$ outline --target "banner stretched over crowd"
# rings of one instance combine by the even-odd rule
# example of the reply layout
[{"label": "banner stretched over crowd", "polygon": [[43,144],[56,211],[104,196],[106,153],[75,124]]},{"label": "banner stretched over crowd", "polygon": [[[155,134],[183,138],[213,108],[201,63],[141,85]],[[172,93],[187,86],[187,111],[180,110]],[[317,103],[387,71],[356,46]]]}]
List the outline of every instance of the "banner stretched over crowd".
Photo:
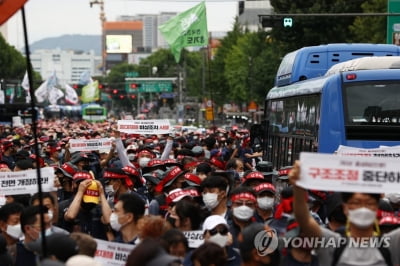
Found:
[{"label": "banner stretched over crowd", "polygon": [[169,45],[177,63],[179,62],[180,58],[181,51],[184,47],[195,46],[204,46],[208,45],[208,34],[206,10],[205,2],[204,1],[192,8],[172,18],[165,23],[159,26],[159,30]]},{"label": "banner stretched over crowd", "polygon": [[119,131],[122,132],[130,134],[156,134],[154,135],[163,134],[167,134],[171,133],[171,128],[170,123],[168,119],[162,119],[160,120],[118,120],[117,124],[118,128]]}]

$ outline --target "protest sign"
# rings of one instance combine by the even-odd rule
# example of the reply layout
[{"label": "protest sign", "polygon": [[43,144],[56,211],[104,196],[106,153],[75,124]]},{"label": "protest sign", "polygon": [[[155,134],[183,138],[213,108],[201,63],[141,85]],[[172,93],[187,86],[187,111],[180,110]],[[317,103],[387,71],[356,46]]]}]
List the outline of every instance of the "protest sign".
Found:
[{"label": "protest sign", "polygon": [[[28,170],[13,172],[0,172],[0,195],[10,195],[29,194],[33,194],[38,192],[37,178],[37,169]],[[50,167],[40,168],[41,173],[41,177],[42,191],[44,192],[55,191],[54,184],[54,168]]]},{"label": "protest sign", "polygon": [[399,146],[393,147],[383,147],[368,149],[359,148],[340,145],[337,151],[336,152],[337,155],[349,156],[353,156],[374,157],[395,158],[400,158],[400,148]]},{"label": "protest sign", "polygon": [[90,151],[102,149],[106,149],[110,150],[112,146],[112,142],[110,138],[102,138],[98,139],[70,139],[69,142],[70,146],[70,150],[71,152],[80,151]]},{"label": "protest sign", "polygon": [[340,156],[328,154],[310,153],[300,153],[300,159],[301,167],[300,180],[297,181],[297,185],[307,189],[325,190],[334,191],[353,192],[376,193],[397,193],[400,189],[400,169],[398,160],[393,158],[371,157],[349,156]]},{"label": "protest sign", "polygon": [[118,126],[118,131],[130,134],[152,134],[156,135],[161,134],[168,134],[171,132],[171,128],[170,123],[168,119],[164,119],[160,120],[118,120],[117,126]]},{"label": "protest sign", "polygon": [[98,239],[95,239],[97,243],[97,249],[95,255],[95,260],[104,265],[126,266],[126,261],[130,253],[135,246],[135,245],[119,243],[115,242],[106,241]]},{"label": "protest sign", "polygon": [[188,241],[189,248],[197,248],[201,245],[202,245],[204,241],[203,236],[203,231],[201,230],[198,230],[194,231],[183,231],[184,234]]}]

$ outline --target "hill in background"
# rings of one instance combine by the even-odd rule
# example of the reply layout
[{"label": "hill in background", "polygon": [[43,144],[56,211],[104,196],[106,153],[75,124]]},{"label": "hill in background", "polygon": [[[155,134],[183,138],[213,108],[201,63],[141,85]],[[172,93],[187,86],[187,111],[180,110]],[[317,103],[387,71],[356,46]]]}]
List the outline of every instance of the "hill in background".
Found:
[{"label": "hill in background", "polygon": [[78,51],[89,52],[90,50],[94,50],[96,55],[101,55],[101,35],[63,35],[59,37],[55,37],[47,38],[35,42],[30,45],[30,50],[32,54],[35,50],[44,49],[56,49],[58,48],[62,50],[73,50]]}]

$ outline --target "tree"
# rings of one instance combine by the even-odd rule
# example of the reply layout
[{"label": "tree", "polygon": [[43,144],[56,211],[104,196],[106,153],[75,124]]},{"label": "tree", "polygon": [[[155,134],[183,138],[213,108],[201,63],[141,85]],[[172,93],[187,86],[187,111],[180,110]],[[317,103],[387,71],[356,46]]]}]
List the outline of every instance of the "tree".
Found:
[{"label": "tree", "polygon": [[[289,28],[277,27],[273,28],[271,33],[274,39],[285,43],[287,51],[291,51],[306,46],[317,45],[331,43],[352,42],[354,37],[348,26],[353,24],[355,17],[345,16],[347,17],[317,17],[294,17],[293,27]],[[276,13],[358,13],[363,12],[361,5],[366,0],[357,0],[353,1],[341,0],[310,0],[302,1],[280,0],[271,0],[271,5],[273,6]]]},{"label": "tree", "polygon": [[0,78],[7,80],[13,80],[17,79],[21,77],[21,80],[27,68],[25,59],[22,54],[18,51],[12,46],[8,45],[2,35],[0,34]]},{"label": "tree", "polygon": [[[349,27],[351,32],[354,36],[354,42],[373,43],[386,43],[386,16],[371,16],[369,17],[357,17],[354,22],[354,24]],[[361,5],[362,9],[364,13],[382,13],[387,12],[387,0],[368,0]]]}]

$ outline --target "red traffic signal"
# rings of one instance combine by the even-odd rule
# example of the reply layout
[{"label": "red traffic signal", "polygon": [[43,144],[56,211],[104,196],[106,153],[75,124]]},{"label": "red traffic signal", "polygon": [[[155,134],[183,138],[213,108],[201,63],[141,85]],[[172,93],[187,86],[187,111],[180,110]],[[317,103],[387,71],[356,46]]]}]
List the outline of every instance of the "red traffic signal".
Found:
[{"label": "red traffic signal", "polygon": [[140,87],[140,84],[138,83],[131,83],[130,86],[131,89],[136,89]]}]

